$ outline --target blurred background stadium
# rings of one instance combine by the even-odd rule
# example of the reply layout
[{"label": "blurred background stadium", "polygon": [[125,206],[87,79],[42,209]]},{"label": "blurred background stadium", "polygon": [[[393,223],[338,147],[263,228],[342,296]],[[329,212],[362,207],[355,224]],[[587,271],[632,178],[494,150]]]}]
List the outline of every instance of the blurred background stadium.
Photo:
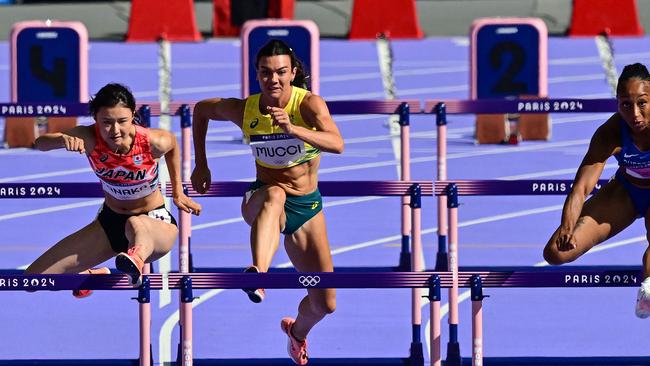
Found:
[{"label": "blurred background stadium", "polygon": [[[485,17],[538,17],[546,23],[550,35],[566,35],[570,24],[573,5],[573,0],[416,0],[418,21],[426,37],[447,36],[466,36],[473,19]],[[83,22],[88,28],[90,39],[99,40],[123,40],[127,32],[131,5],[131,1],[67,0],[56,1],[36,0],[0,0],[0,22],[0,39],[8,39],[12,25],[17,21],[39,19],[75,20]],[[295,19],[311,19],[318,25],[322,37],[345,37],[349,30],[353,4],[353,0],[295,0]],[[197,27],[205,38],[212,34],[213,1],[209,0],[194,0]],[[639,22],[646,31],[650,28],[650,0],[637,0]],[[259,4],[267,2],[263,0],[233,0],[242,3]],[[163,5],[167,0],[161,0]]]}]

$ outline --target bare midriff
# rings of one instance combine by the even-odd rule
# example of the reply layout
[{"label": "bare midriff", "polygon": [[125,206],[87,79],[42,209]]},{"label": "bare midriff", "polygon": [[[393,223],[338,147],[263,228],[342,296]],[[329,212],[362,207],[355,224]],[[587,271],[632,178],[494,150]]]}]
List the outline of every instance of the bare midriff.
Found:
[{"label": "bare midriff", "polygon": [[320,160],[320,156],[303,163],[292,167],[281,169],[273,169],[264,167],[256,164],[257,179],[269,185],[277,185],[284,189],[287,194],[295,196],[302,196],[313,192],[317,189],[318,181],[318,171]]},{"label": "bare midriff", "polygon": [[145,197],[132,200],[118,200],[108,194],[105,193],[105,202],[108,207],[116,213],[125,214],[143,214],[153,210],[163,205],[164,203],[164,199],[160,190],[158,190]]}]

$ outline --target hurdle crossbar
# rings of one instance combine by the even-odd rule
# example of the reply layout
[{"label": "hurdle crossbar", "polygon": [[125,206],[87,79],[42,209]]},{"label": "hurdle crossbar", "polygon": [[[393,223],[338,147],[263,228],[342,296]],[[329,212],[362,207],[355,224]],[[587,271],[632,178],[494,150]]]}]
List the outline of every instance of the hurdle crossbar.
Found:
[{"label": "hurdle crossbar", "polygon": [[[275,289],[342,288],[431,288],[433,277],[439,277],[441,289],[453,287],[453,275],[449,272],[426,271],[421,272],[312,272],[274,273],[189,273],[149,274],[142,276],[147,288],[151,290],[183,289],[189,286],[184,280],[190,278],[191,289],[238,289],[256,287]],[[643,277],[641,267],[596,267],[588,269],[560,269],[538,270],[462,271],[458,272],[458,287],[472,288],[472,278],[479,275],[482,280],[482,287],[507,288],[513,287],[524,288],[538,287],[547,288],[570,287],[635,287],[641,284]],[[28,275],[20,274],[0,274],[0,291],[50,291],[83,289],[102,290],[133,290],[128,277],[122,274],[98,275],[72,274]]]},{"label": "hurdle crossbar", "polygon": [[[455,189],[455,193],[459,196],[486,195],[565,195],[569,193],[573,184],[573,180],[541,179],[534,180],[442,180],[434,182],[434,194],[437,196],[448,196],[451,188]],[[609,180],[599,180],[594,190],[596,191],[606,184]]]},{"label": "hurdle crossbar", "polygon": [[[412,194],[413,186],[420,186],[422,196],[433,196],[433,183],[429,181],[321,181],[318,186],[323,196],[407,196]],[[23,198],[91,198],[104,196],[100,182],[51,182],[49,183],[0,183],[0,199]],[[190,197],[235,197],[242,196],[251,184],[250,182],[227,181],[223,182],[212,182],[206,194],[200,194],[193,189],[190,182],[183,183]],[[167,182],[165,192],[166,197],[172,197],[172,183]]]},{"label": "hurdle crossbar", "polygon": [[[506,113],[584,113],[615,112],[617,108],[616,100],[612,98],[597,98],[593,99],[573,98],[539,98],[535,99],[512,99],[508,100],[498,99],[464,100],[426,100],[422,101],[417,99],[401,100],[367,100],[327,101],[328,107],[332,114],[398,114],[400,108],[404,105],[408,105],[411,114],[430,114],[435,113],[436,105],[445,104],[447,114]],[[28,117],[47,116],[52,117],[75,116],[89,116],[88,103],[44,103],[0,103],[0,117]],[[188,107],[192,110],[196,101],[174,101],[169,104],[169,115],[180,115],[184,106]],[[159,102],[139,102],[136,107],[149,106],[152,116],[159,116],[163,114]]]},{"label": "hurdle crossbar", "polygon": [[[430,181],[321,181],[318,185],[319,190],[323,196],[407,196],[412,194],[412,190],[414,185],[420,186],[422,196],[433,196],[433,183]],[[228,181],[230,182],[213,182],[204,194],[199,194],[189,185],[187,186],[190,197],[239,197],[243,195],[251,184],[250,182]],[[169,183],[167,189],[172,189]]]},{"label": "hurdle crossbar", "polygon": [[436,109],[443,104],[447,114],[491,114],[514,113],[587,113],[614,112],[618,109],[616,99],[610,98],[591,99],[573,98],[533,98],[529,99],[507,99],[453,100],[425,100],[422,113],[436,113]]}]

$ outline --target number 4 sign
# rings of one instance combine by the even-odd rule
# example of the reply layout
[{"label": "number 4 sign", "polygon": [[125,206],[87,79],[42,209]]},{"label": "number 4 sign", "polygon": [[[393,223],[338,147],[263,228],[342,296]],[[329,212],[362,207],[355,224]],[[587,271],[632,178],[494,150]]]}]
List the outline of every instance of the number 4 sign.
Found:
[{"label": "number 4 sign", "polygon": [[[11,33],[11,61],[10,65],[11,79],[11,102],[16,103],[32,103],[36,102],[53,103],[77,103],[87,101],[88,95],[88,45],[88,37],[86,27],[80,22],[61,22],[49,21],[25,21],[14,24]],[[10,147],[30,147],[39,132],[55,132],[68,130],[76,125],[77,117],[56,117],[35,119],[30,117],[13,117],[6,120],[5,129],[5,143]]]},{"label": "number 4 sign", "polygon": [[[535,18],[489,18],[476,20],[472,25],[471,34],[471,99],[531,98],[548,97],[547,81],[547,28],[542,20]],[[547,140],[550,135],[550,121],[547,114],[525,114],[519,115],[488,114],[476,116],[476,138],[478,143],[488,143],[517,142],[522,138],[526,140]]]}]

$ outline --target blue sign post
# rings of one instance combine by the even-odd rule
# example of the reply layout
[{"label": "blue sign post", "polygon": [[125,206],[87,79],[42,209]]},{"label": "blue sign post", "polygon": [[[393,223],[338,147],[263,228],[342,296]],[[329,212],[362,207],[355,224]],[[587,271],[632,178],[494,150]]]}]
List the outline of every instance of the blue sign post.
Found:
[{"label": "blue sign post", "polygon": [[288,44],[303,63],[305,70],[309,75],[309,88],[314,94],[319,94],[319,32],[317,26],[311,21],[277,20],[253,20],[245,22],[241,29],[242,49],[242,91],[242,98],[261,92],[256,77],[256,55],[260,48],[272,39],[279,39]]},{"label": "blue sign post", "polygon": [[[88,98],[87,59],[87,49],[88,39],[86,27],[81,22],[28,21],[16,23],[12,29],[11,38],[11,101],[15,103],[71,103],[86,102]],[[43,118],[8,118],[5,127],[5,143],[11,147],[24,146],[29,147],[40,133],[62,131],[75,127],[77,119],[73,117]]]},{"label": "blue sign post", "polygon": [[[547,30],[544,22],[535,18],[507,19],[479,19],[473,23],[471,34],[471,99],[482,99],[523,98],[547,97]],[[497,143],[507,141],[518,141],[519,137],[526,139],[547,139],[550,133],[548,115],[509,116],[505,115],[477,115],[476,138],[479,143]]]}]

